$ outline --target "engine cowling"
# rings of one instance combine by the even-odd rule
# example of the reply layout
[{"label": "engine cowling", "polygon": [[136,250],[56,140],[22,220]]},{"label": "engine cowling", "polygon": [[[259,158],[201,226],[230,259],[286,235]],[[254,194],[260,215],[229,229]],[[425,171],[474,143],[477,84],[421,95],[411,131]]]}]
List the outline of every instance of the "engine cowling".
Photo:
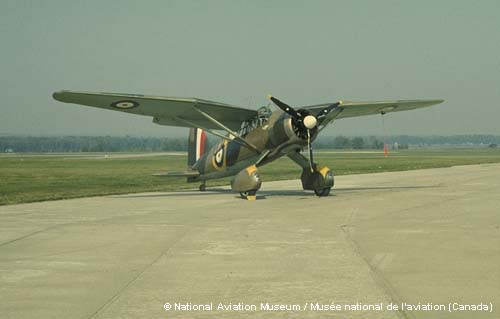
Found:
[{"label": "engine cowling", "polygon": [[280,145],[285,142],[290,140],[294,140],[299,143],[307,143],[307,131],[310,127],[311,140],[314,140],[317,134],[317,120],[308,110],[299,110],[298,112],[301,116],[301,120],[294,119],[284,112],[273,126],[273,134],[271,135],[272,143],[276,146]]},{"label": "engine cowling", "polygon": [[252,165],[241,171],[231,180],[231,187],[233,191],[243,193],[243,192],[256,191],[261,188],[262,181],[259,173],[256,166]]}]

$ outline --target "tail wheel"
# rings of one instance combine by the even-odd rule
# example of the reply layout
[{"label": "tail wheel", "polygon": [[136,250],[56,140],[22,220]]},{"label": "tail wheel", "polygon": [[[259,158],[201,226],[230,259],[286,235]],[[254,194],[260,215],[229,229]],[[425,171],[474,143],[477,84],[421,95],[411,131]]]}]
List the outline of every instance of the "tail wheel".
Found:
[{"label": "tail wheel", "polygon": [[330,192],[331,188],[332,187],[327,187],[329,188],[318,189],[320,190],[314,190],[315,194],[319,197],[321,197],[328,196]]},{"label": "tail wheel", "polygon": [[202,183],[199,187],[199,190],[203,192],[204,191],[206,190],[206,186],[204,182],[203,185]]}]

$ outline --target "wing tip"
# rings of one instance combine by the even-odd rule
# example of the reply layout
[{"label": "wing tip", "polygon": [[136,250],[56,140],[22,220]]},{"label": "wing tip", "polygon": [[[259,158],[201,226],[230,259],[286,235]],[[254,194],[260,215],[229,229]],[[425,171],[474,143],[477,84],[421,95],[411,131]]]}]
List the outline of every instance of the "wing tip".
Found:
[{"label": "wing tip", "polygon": [[58,101],[62,101],[62,95],[67,91],[63,90],[58,91],[54,92],[53,93],[52,95],[53,99],[54,99]]},{"label": "wing tip", "polygon": [[430,105],[435,105],[440,104],[446,101],[443,99],[432,99],[434,100],[429,100]]}]

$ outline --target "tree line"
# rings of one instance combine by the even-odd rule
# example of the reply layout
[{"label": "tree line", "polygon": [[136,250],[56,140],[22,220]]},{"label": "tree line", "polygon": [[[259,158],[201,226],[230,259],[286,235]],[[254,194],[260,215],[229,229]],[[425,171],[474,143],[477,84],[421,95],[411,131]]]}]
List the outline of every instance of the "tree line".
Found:
[{"label": "tree line", "polygon": [[[187,137],[140,137],[126,136],[122,137],[108,136],[71,136],[49,137],[21,136],[0,136],[0,152],[150,152],[173,151],[187,151]],[[452,145],[458,146],[477,145],[500,145],[500,136],[490,135],[467,135],[445,136],[416,136],[400,135],[387,137],[386,141],[391,147],[406,148],[410,145],[417,146]],[[384,138],[375,136],[361,137],[350,137],[339,135],[334,137],[328,136],[320,136],[314,142],[314,149],[384,149]],[[209,145],[217,143],[219,139],[209,136]]]},{"label": "tree line", "polygon": [[348,137],[340,135],[333,138],[331,137],[318,137],[313,144],[314,148],[319,149],[383,149],[385,143],[378,138],[374,136],[366,137]]},{"label": "tree line", "polygon": [[135,137],[127,136],[123,137],[103,136],[70,136],[52,137],[10,136],[8,137],[0,137],[0,151],[7,152],[11,151],[16,152],[148,152],[171,151],[187,151],[187,138]]}]

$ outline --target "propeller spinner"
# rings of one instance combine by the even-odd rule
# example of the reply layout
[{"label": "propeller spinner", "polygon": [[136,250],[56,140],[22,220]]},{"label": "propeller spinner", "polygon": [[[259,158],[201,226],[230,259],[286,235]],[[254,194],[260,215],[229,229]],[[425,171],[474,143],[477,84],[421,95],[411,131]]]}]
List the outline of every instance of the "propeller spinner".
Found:
[{"label": "propeller spinner", "polygon": [[308,116],[304,117],[303,122],[304,126],[309,130],[310,130],[316,127],[318,122],[316,118],[317,117],[315,117],[311,115],[306,115]]}]

